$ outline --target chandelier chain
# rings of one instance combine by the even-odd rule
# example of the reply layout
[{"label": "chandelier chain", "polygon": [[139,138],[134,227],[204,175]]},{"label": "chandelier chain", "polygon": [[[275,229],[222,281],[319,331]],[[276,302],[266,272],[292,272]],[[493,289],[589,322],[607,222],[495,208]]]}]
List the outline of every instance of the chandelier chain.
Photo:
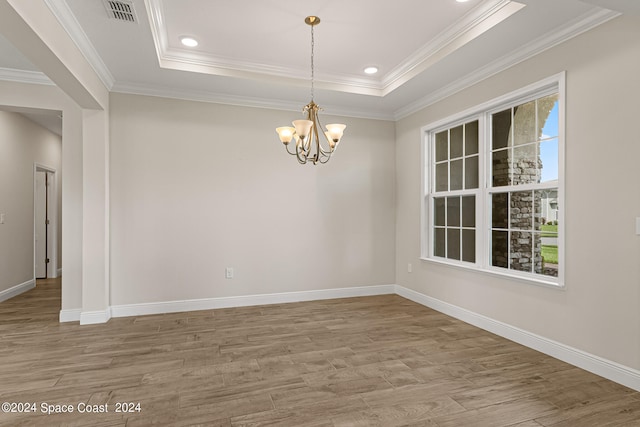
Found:
[{"label": "chandelier chain", "polygon": [[314,48],[315,44],[314,35],[314,25],[311,25],[311,99],[313,102],[314,98]]}]

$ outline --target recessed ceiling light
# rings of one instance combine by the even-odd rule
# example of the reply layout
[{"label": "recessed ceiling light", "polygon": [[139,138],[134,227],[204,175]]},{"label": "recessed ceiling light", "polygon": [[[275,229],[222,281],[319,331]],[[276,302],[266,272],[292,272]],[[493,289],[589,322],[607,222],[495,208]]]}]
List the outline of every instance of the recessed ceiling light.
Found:
[{"label": "recessed ceiling light", "polygon": [[367,74],[375,74],[379,71],[378,67],[373,66],[369,66],[364,69],[364,72]]},{"label": "recessed ceiling light", "polygon": [[191,37],[183,36],[184,37],[180,37],[180,40],[183,45],[189,47],[194,47],[198,46],[198,41],[195,39]]},{"label": "recessed ceiling light", "polygon": [[455,0],[458,2],[463,3],[468,1],[470,0]]}]

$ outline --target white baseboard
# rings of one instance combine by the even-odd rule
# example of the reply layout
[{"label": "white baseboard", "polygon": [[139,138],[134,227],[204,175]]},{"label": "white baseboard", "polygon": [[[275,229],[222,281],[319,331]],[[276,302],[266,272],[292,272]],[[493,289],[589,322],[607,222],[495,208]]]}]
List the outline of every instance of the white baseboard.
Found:
[{"label": "white baseboard", "polygon": [[82,325],[105,323],[111,318],[111,310],[109,309],[102,311],[92,311],[84,312],[80,309],[70,309],[66,310],[61,310],[59,316],[59,320],[61,323],[70,322],[78,322]]},{"label": "white baseboard", "polygon": [[35,288],[36,284],[35,278],[30,280],[0,292],[0,303],[14,297],[34,288]]},{"label": "white baseboard", "polygon": [[61,310],[59,316],[59,322],[63,323],[68,322],[76,322],[80,321],[81,313],[81,309],[70,309],[66,310]]},{"label": "white baseboard", "polygon": [[352,297],[382,295],[395,293],[395,285],[370,286],[320,290],[269,294],[228,297],[149,303],[120,305],[111,307],[111,313],[113,317],[124,317],[192,311],[237,307],[286,303]]},{"label": "white baseboard", "polygon": [[79,320],[81,325],[85,325],[105,323],[112,317],[110,307],[105,310],[99,311],[81,311]]},{"label": "white baseboard", "polygon": [[640,371],[546,338],[490,318],[406,288],[396,285],[396,294],[445,314],[533,349],[633,389],[640,391]]}]

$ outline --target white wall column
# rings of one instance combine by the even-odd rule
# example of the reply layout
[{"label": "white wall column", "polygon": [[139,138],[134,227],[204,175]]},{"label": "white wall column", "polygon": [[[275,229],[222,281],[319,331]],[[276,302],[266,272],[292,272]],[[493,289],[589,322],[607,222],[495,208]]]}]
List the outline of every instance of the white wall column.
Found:
[{"label": "white wall column", "polygon": [[62,284],[62,299],[60,321],[75,321],[79,320],[82,307],[82,278],[83,218],[83,180],[82,173],[83,169],[82,132],[82,110],[73,103],[63,110],[63,132],[62,155],[63,172],[62,181],[62,254],[63,269]]},{"label": "white wall column", "polygon": [[101,110],[83,110],[83,145],[82,149],[83,165],[82,175],[83,179],[83,186],[82,253],[83,257],[82,284],[83,282],[81,324],[98,323],[106,322],[110,318],[109,297],[109,198],[108,185],[109,163],[108,112]]},{"label": "white wall column", "polygon": [[[61,320],[79,320],[83,323],[106,322],[109,318],[109,194],[108,187],[109,165],[109,136],[108,131],[109,91],[44,1],[0,0],[0,32],[61,89],[62,96],[56,99],[55,108],[63,111],[63,282]],[[43,99],[22,102],[21,95],[17,99],[26,107],[36,107]]]}]

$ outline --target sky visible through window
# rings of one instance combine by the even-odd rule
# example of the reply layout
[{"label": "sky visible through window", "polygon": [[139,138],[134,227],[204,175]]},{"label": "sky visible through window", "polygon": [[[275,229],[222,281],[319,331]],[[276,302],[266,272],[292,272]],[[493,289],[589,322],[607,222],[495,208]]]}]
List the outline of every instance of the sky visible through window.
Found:
[{"label": "sky visible through window", "polygon": [[[541,176],[541,182],[553,181],[558,179],[558,102],[556,101],[548,117],[542,130],[542,136],[543,140],[540,145],[540,156],[543,166]],[[547,139],[551,137],[554,139]]]}]

